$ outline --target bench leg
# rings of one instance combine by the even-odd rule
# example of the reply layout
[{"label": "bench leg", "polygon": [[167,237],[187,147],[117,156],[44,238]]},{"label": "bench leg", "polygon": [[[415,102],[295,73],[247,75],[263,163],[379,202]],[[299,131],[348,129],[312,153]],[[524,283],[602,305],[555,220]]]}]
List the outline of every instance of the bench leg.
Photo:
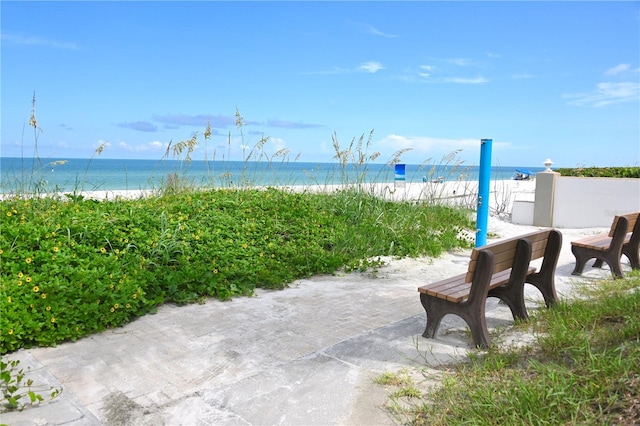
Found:
[{"label": "bench leg", "polygon": [[464,320],[470,328],[475,345],[481,348],[486,348],[491,344],[485,317],[485,305],[494,263],[494,257],[492,253],[487,251],[481,251],[478,257],[476,268],[467,300],[457,303],[420,293],[421,302],[427,314],[427,325],[423,336],[429,338],[435,337],[443,317],[447,314],[455,314]]},{"label": "bench leg", "polygon": [[541,293],[544,299],[546,307],[548,308],[554,305],[558,300],[557,294],[555,289],[554,276],[546,276],[546,274],[536,273],[535,274],[529,275],[526,282],[535,286]]},{"label": "bench leg", "polygon": [[574,246],[572,244],[571,250],[576,260],[575,269],[572,271],[572,275],[581,275],[588,260],[594,257],[589,251],[584,249],[580,247]]},{"label": "bench leg", "polygon": [[435,338],[441,322],[445,315],[450,314],[456,315],[463,319],[467,324],[471,332],[474,343],[477,347],[485,349],[490,345],[490,338],[486,322],[485,313],[485,299],[477,300],[471,302],[467,301],[460,303],[454,303],[421,293],[420,296],[421,302],[427,314],[427,322],[423,337],[428,338]]},{"label": "bench leg", "polygon": [[505,302],[510,309],[515,320],[516,319],[526,320],[529,319],[524,300],[524,284],[519,285],[505,285],[489,291],[488,297],[496,297]]},{"label": "bench leg", "polygon": [[622,278],[623,276],[622,270],[621,267],[620,257],[618,255],[617,259],[611,259],[611,261],[606,263],[610,264],[609,265],[614,278]]},{"label": "bench leg", "polygon": [[632,269],[636,270],[640,269],[640,256],[639,252],[638,247],[632,247],[631,244],[626,244],[623,248],[622,253],[627,256],[631,264]]},{"label": "bench leg", "polygon": [[442,302],[438,303],[438,299],[429,296],[421,292],[420,297],[421,303],[423,306],[427,315],[427,322],[425,330],[422,336],[428,338],[434,338],[436,335],[442,319],[447,314],[446,310],[442,309]]},{"label": "bench leg", "polygon": [[538,272],[528,275],[525,282],[533,285],[542,293],[547,309],[558,301],[555,285],[555,274],[562,244],[562,234],[556,230],[551,230],[545,250],[541,267]]}]

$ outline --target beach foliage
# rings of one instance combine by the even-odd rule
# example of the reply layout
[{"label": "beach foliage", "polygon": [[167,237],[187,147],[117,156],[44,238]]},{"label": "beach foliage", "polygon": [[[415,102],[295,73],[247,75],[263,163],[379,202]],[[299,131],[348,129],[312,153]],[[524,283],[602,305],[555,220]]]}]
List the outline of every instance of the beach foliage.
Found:
[{"label": "beach foliage", "polygon": [[541,309],[531,321],[518,325],[535,334],[535,344],[518,348],[496,344],[487,351],[472,354],[468,362],[445,366],[440,384],[424,392],[419,402],[411,401],[399,405],[396,391],[391,393],[387,407],[399,423],[413,425],[469,425],[527,424],[546,425],[573,424],[607,424],[630,425],[640,423],[640,273],[632,272],[625,279],[596,281],[592,287],[588,286],[575,299],[562,301],[552,309]]},{"label": "beach foliage", "polygon": [[640,178],[640,167],[627,166],[629,167],[588,167],[566,168],[559,168],[553,170],[564,176],[587,177],[599,177],[622,178]]},{"label": "beach foliage", "polygon": [[201,301],[208,297],[225,300],[238,296],[250,296],[256,288],[280,289],[298,278],[334,272],[340,268],[362,270],[382,264],[382,256],[437,256],[444,251],[470,245],[460,232],[473,228],[467,211],[423,203],[386,201],[364,191],[344,190],[326,194],[255,188],[192,191],[164,194],[132,200],[122,199],[98,201],[75,196],[11,197],[1,203],[2,231],[0,235],[0,313],[0,354],[26,346],[51,345],[122,325],[141,315],[152,312],[162,303],[187,303]]},{"label": "beach foliage", "polygon": [[[121,198],[97,200],[85,196],[82,180],[73,192],[40,191],[28,182],[13,194],[6,194],[0,207],[2,226],[0,237],[0,355],[30,346],[50,346],[122,325],[142,315],[154,312],[161,303],[190,303],[212,298],[224,300],[239,296],[251,296],[256,288],[281,289],[296,279],[317,274],[374,269],[384,262],[384,256],[438,256],[444,251],[472,245],[469,236],[474,225],[468,210],[421,201],[403,200],[391,201],[380,195],[367,177],[369,163],[380,155],[369,151],[373,134],[353,140],[343,148],[334,133],[333,144],[341,170],[341,186],[323,188],[253,187],[249,162],[282,160],[288,153],[279,151],[269,156],[263,148],[268,139],[264,137],[244,155],[245,166],[235,184],[212,187],[190,186],[187,168],[199,143],[207,144],[212,134],[209,124],[201,134],[195,133],[188,139],[168,144],[165,156],[180,160],[185,168],[169,178],[165,187],[134,200]],[[29,125],[34,129],[34,158],[38,159],[39,126],[35,116],[35,93]],[[236,108],[236,124],[244,150],[243,118]],[[397,163],[403,151],[399,151],[388,161]],[[94,154],[101,155],[104,144]]]}]

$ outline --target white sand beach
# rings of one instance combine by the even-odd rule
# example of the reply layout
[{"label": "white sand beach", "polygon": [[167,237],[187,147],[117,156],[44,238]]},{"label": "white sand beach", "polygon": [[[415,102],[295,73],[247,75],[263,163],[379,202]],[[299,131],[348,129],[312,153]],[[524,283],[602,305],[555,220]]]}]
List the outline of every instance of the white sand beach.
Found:
[{"label": "white sand beach", "polygon": [[[282,186],[281,188],[297,191],[326,192],[331,192],[349,187],[361,189],[390,200],[403,201],[432,201],[454,205],[475,208],[477,204],[478,181],[458,181],[431,182],[373,183],[367,183],[348,185],[320,185]],[[533,200],[535,192],[535,180],[520,181],[514,180],[496,180],[490,182],[490,208],[494,210],[509,211],[514,199],[522,199]],[[158,191],[133,190],[106,190],[104,191],[96,191],[80,192],[79,194],[88,199],[102,200],[127,199],[133,199],[158,194]]]}]

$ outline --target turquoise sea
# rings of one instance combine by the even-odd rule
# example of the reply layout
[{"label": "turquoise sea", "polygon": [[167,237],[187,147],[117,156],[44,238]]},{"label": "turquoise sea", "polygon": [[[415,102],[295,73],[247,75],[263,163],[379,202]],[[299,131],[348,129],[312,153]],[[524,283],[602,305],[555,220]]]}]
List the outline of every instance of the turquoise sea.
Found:
[{"label": "turquoise sea", "polygon": [[[351,164],[343,167],[337,163],[288,162],[194,161],[190,163],[174,160],[67,159],[43,158],[36,159],[28,158],[0,157],[1,193],[8,193],[29,191],[50,192],[113,190],[151,190],[163,187],[170,176],[174,176],[194,186],[205,187],[228,187],[238,185],[272,186],[295,185],[316,185],[354,183],[394,182],[395,176],[394,165],[372,164],[358,166]],[[441,178],[445,180],[478,180],[479,167],[475,166],[427,165],[423,166],[407,164],[405,168],[405,179],[407,183]],[[492,167],[492,180],[512,179],[519,166]],[[543,167],[524,167],[534,173],[544,170]]]}]

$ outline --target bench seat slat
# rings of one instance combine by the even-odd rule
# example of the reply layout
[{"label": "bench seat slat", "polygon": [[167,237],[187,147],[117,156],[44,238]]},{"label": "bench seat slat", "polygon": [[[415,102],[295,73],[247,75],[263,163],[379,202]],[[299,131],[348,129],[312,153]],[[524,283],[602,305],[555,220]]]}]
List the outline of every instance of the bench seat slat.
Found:
[{"label": "bench seat slat", "polygon": [[[419,287],[419,292],[435,297],[448,300],[452,302],[458,303],[468,298],[471,287],[471,283],[465,281],[466,274],[462,274],[452,278]],[[489,289],[493,289],[507,283],[511,273],[511,269],[507,269],[493,275],[490,282]],[[536,268],[531,266],[528,270],[528,275],[535,273]]]},{"label": "bench seat slat", "polygon": [[[600,250],[608,250],[613,239],[605,234],[601,235],[587,238],[577,241],[572,242],[572,246],[573,245],[580,247],[584,247],[589,249]],[[628,244],[631,238],[631,234],[627,234],[624,240],[624,244]]]}]

